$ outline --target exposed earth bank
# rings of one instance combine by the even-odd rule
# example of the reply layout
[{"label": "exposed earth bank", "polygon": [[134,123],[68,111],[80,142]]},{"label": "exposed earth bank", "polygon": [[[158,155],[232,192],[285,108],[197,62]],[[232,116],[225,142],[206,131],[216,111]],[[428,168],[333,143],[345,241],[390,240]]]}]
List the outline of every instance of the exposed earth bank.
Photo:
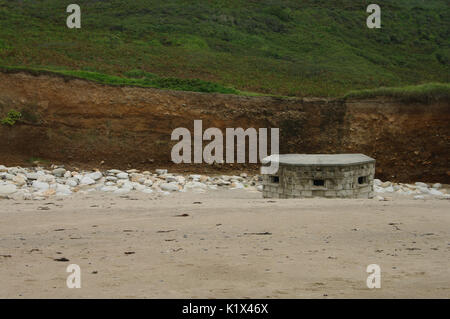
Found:
[{"label": "exposed earth bank", "polygon": [[[11,127],[0,125],[0,163],[6,165],[20,165],[37,158],[54,162],[73,163],[98,166],[102,160],[105,167],[119,167],[150,168],[162,165],[166,168],[170,163],[171,148],[176,142],[170,140],[172,131],[178,127],[185,127],[193,132],[194,119],[203,120],[203,128],[216,127],[225,132],[225,128],[262,128],[280,127],[280,153],[363,153],[376,159],[376,177],[385,180],[408,182],[416,181],[450,183],[449,155],[450,145],[450,106],[447,100],[429,104],[407,103],[391,99],[353,100],[293,99],[270,97],[254,97],[161,90],[145,88],[108,86],[83,80],[73,79],[50,75],[33,75],[25,73],[0,73],[0,113],[1,119],[12,109],[22,112],[22,120]],[[225,165],[210,167],[216,170],[235,170],[236,166]]]}]

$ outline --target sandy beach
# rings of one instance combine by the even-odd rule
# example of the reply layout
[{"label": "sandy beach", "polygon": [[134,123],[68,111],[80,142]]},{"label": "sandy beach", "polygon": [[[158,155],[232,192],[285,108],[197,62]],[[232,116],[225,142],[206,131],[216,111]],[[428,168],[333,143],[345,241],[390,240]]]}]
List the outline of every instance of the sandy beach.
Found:
[{"label": "sandy beach", "polygon": [[[263,199],[260,192],[244,190],[218,190],[205,193],[175,193],[168,196],[133,193],[121,196],[103,193],[81,194],[38,201],[0,199],[0,298],[446,298],[450,297],[450,201],[437,199],[415,200],[406,196],[393,197],[388,202],[371,199]],[[66,285],[68,264],[80,265],[82,288],[69,290]],[[369,289],[366,285],[368,264],[378,264],[381,268],[381,289]]]}]

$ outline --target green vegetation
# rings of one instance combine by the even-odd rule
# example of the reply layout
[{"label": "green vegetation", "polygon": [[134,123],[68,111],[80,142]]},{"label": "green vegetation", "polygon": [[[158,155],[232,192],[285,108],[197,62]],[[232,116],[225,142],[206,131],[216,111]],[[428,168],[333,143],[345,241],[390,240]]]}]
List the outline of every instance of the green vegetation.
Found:
[{"label": "green vegetation", "polygon": [[382,9],[382,29],[370,29],[366,28],[366,6],[374,1],[364,0],[262,0],[258,1],[240,0],[136,0],[132,1],[118,0],[103,1],[77,0],[82,10],[82,29],[68,29],[65,24],[69,0],[12,0],[0,2],[0,65],[12,65],[51,71],[68,76],[81,77],[109,84],[146,86],[171,89],[229,93],[244,92],[291,96],[341,96],[350,90],[371,89],[383,86],[403,86],[434,82],[449,82],[450,66],[450,7],[447,0],[384,0],[379,3]]},{"label": "green vegetation", "polygon": [[32,157],[27,160],[27,162],[30,164],[41,164],[48,165],[50,162],[47,160],[36,157]]},{"label": "green vegetation", "polygon": [[450,83],[429,83],[423,85],[399,87],[393,87],[389,88],[383,87],[375,89],[370,89],[355,91],[351,91],[345,95],[345,99],[360,99],[380,97],[380,96],[387,97],[392,97],[404,101],[419,102],[428,103],[441,100],[445,100],[450,101]]},{"label": "green vegetation", "polygon": [[[215,83],[198,80],[167,78],[160,78],[156,75],[138,70],[134,70],[126,73],[124,77],[112,76],[95,72],[83,71],[55,70],[39,68],[15,67],[10,67],[0,66],[0,72],[26,72],[36,75],[43,74],[56,75],[73,79],[74,78],[88,80],[104,84],[122,86],[127,86],[150,87],[154,88],[213,93],[233,94],[249,96],[260,96],[265,94],[250,92],[242,92],[231,88],[227,88]],[[382,87],[374,89],[352,90],[343,96],[344,99],[360,99],[382,97],[392,97],[404,101],[413,101],[427,103],[443,100],[450,100],[450,83],[425,83],[427,84],[405,86],[401,87]],[[39,121],[38,116],[26,110],[17,113],[21,119],[34,123]],[[14,119],[14,116],[7,116]],[[277,96],[282,98],[287,96]]]},{"label": "green vegetation", "polygon": [[21,113],[15,110],[10,110],[5,118],[3,118],[0,122],[3,125],[13,126],[17,121],[21,119],[22,115]]},{"label": "green vegetation", "polygon": [[149,87],[162,89],[166,89],[212,93],[239,94],[239,92],[233,88],[228,88],[216,83],[195,79],[163,78],[144,72],[129,72],[125,73],[130,77],[123,77],[108,75],[96,72],[73,70],[65,70],[46,68],[9,67],[5,66],[0,66],[0,71],[7,72],[16,72],[23,71],[34,74],[56,74],[70,78],[84,79],[93,81],[104,84],[123,86],[130,86]]}]

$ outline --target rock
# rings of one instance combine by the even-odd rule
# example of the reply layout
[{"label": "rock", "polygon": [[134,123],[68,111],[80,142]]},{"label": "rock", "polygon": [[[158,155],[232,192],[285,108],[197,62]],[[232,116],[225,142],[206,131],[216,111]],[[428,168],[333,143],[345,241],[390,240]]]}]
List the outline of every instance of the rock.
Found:
[{"label": "rock", "polygon": [[49,189],[49,184],[45,182],[41,182],[36,180],[36,181],[33,182],[32,185],[33,188],[44,191]]},{"label": "rock", "polygon": [[133,173],[131,175],[131,180],[132,182],[136,182],[140,183],[141,179],[143,183],[144,180],[145,182],[145,178],[143,174]]},{"label": "rock", "polygon": [[418,195],[414,196],[414,199],[417,200],[424,200],[425,198],[425,196],[423,195]]},{"label": "rock", "polygon": [[82,178],[80,182],[81,185],[90,185],[95,184],[95,180],[94,180],[91,178],[87,176],[86,176]]},{"label": "rock", "polygon": [[53,175],[45,174],[40,176],[39,176],[37,180],[41,182],[52,183],[54,183],[56,179],[55,178]]},{"label": "rock", "polygon": [[384,187],[384,192],[389,192],[390,193],[394,192],[394,190],[393,186],[389,186],[385,188]]},{"label": "rock", "polygon": [[152,186],[153,185],[153,181],[149,179],[146,179],[143,184],[148,187]]},{"label": "rock", "polygon": [[107,176],[106,179],[108,181],[112,181],[113,182],[117,181],[117,177],[113,176]]},{"label": "rock", "polygon": [[241,172],[240,177],[245,178],[249,177],[248,176],[246,173],[242,173]]},{"label": "rock", "polygon": [[185,184],[185,189],[206,189],[207,187],[206,185],[200,182],[194,181],[193,181]]},{"label": "rock", "polygon": [[20,189],[15,193],[13,195],[13,199],[18,200],[32,200],[33,198],[31,193],[27,190]]},{"label": "rock", "polygon": [[0,176],[0,178],[8,180],[12,180],[14,177],[14,175],[7,173],[1,173]]},{"label": "rock", "polygon": [[8,170],[8,168],[6,166],[2,165],[0,165],[0,172],[7,172]]},{"label": "rock", "polygon": [[63,168],[57,168],[52,171],[53,175],[57,176],[58,177],[63,177],[66,172],[67,171]]},{"label": "rock", "polygon": [[419,187],[423,187],[428,188],[428,185],[424,183],[420,182],[416,182],[415,185]]},{"label": "rock", "polygon": [[170,183],[173,182],[179,182],[176,180],[178,179],[171,175],[166,176],[164,177],[166,182]]},{"label": "rock", "polygon": [[441,189],[442,188],[442,184],[438,183],[436,183],[432,185],[432,188],[435,189]]},{"label": "rock", "polygon": [[128,173],[122,172],[120,174],[119,172],[116,176],[117,178],[122,179],[128,179],[129,176]]},{"label": "rock", "polygon": [[430,191],[427,187],[419,186],[418,184],[417,189],[421,194],[429,194],[429,190]]},{"label": "rock", "polygon": [[94,180],[95,181],[96,181],[103,177],[102,173],[97,171],[98,172],[94,172],[86,175],[86,177],[88,177]]},{"label": "rock", "polygon": [[179,184],[183,185],[187,182],[186,181],[185,177],[181,176],[177,176],[176,179],[178,183]]},{"label": "rock", "polygon": [[259,185],[255,188],[259,191],[262,192],[263,190],[263,185]]},{"label": "rock", "polygon": [[32,180],[36,180],[40,177],[38,176],[44,175],[44,173],[40,173],[36,172],[37,173],[27,173],[26,175],[27,179]]},{"label": "rock", "polygon": [[445,194],[440,198],[448,200],[450,199],[450,194]]},{"label": "rock", "polygon": [[153,193],[153,190],[149,188],[146,188],[140,191],[143,193],[149,194]]},{"label": "rock", "polygon": [[136,184],[133,184],[133,188],[138,191],[142,191],[142,190],[146,189],[146,186],[142,185],[138,183],[134,183]]},{"label": "rock", "polygon": [[376,199],[379,201],[385,201],[385,198],[381,196],[376,196]]},{"label": "rock", "polygon": [[15,193],[17,190],[17,189],[16,185],[12,184],[0,184],[0,195],[7,195]]},{"label": "rock", "polygon": [[166,191],[179,191],[180,189],[178,185],[179,184],[173,183],[162,183],[160,186],[161,190]]},{"label": "rock", "polygon": [[168,173],[168,170],[166,169],[156,169],[155,172],[157,175],[163,175]]},{"label": "rock", "polygon": [[116,186],[105,186],[101,188],[101,191],[106,192],[114,192],[118,190],[119,188]]},{"label": "rock", "polygon": [[71,187],[76,187],[78,184],[78,180],[74,178],[70,178],[66,180],[66,185],[70,186]]},{"label": "rock", "polygon": [[23,169],[19,167],[12,167],[8,168],[8,173],[13,174],[11,175],[23,174],[27,172]]},{"label": "rock", "polygon": [[429,190],[429,194],[435,196],[440,196],[445,195],[440,191],[436,189],[432,188],[430,189]]},{"label": "rock", "polygon": [[224,179],[218,179],[214,181],[215,184],[219,186],[226,186],[231,184],[231,182],[223,180]]},{"label": "rock", "polygon": [[244,187],[244,185],[242,183],[238,182],[234,182],[230,185],[230,189],[243,189]]},{"label": "rock", "polygon": [[41,194],[43,195],[46,196],[51,196],[56,194],[56,190],[54,189],[49,189],[45,191]]},{"label": "rock", "polygon": [[67,171],[65,172],[63,177],[67,179],[68,178],[72,177],[72,173],[69,171]]},{"label": "rock", "polygon": [[110,174],[115,175],[123,172],[120,170],[114,169],[110,169],[112,170],[108,170],[107,173]]},{"label": "rock", "polygon": [[127,188],[131,190],[133,189],[133,184],[128,180],[126,180],[122,179],[117,182],[117,185],[121,187],[122,188]]},{"label": "rock", "polygon": [[57,184],[56,189],[56,195],[60,196],[62,195],[64,196],[72,194],[72,191],[71,191],[69,186],[60,184]]},{"label": "rock", "polygon": [[388,181],[381,183],[381,185],[380,186],[384,188],[386,188],[392,185],[392,183]]},{"label": "rock", "polygon": [[21,175],[18,175],[13,177],[12,181],[19,186],[22,186],[26,184],[27,178],[25,176]]}]

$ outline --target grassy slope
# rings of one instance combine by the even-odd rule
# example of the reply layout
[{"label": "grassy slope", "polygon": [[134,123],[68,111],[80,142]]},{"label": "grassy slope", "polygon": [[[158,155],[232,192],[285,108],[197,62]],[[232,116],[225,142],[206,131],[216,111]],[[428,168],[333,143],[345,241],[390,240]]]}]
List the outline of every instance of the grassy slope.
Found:
[{"label": "grassy slope", "polygon": [[[305,96],[339,96],[350,90],[415,84],[433,81],[449,82],[450,66],[449,32],[450,10],[446,0],[390,0],[378,1],[382,8],[382,29],[367,29],[365,7],[373,1],[345,0],[264,0],[260,1],[240,0],[165,0],[103,1],[77,0],[82,9],[82,30],[70,30],[65,26],[66,6],[74,1],[58,0],[11,0],[0,2],[0,64],[44,68],[91,78],[105,83],[127,81],[139,85],[231,93],[234,89],[280,95]],[[215,82],[219,85],[200,81],[182,81],[177,79],[199,79]],[[113,76],[126,76],[128,80],[117,78]],[[83,71],[100,72],[111,76]],[[139,69],[140,73],[129,71]]]},{"label": "grassy slope", "polygon": [[382,87],[375,89],[368,89],[351,91],[343,97],[347,99],[363,99],[372,98],[380,96],[396,98],[400,100],[414,102],[429,103],[442,100],[450,101],[450,83],[425,83],[427,84],[398,87]]},{"label": "grassy slope", "polygon": [[0,72],[9,73],[25,72],[37,75],[46,74],[57,75],[69,78],[73,78],[84,79],[104,84],[122,86],[128,86],[149,87],[161,89],[165,89],[211,93],[236,94],[245,94],[231,87],[223,86],[217,83],[195,79],[165,78],[146,72],[138,70],[134,70],[127,72],[122,76],[109,75],[97,72],[78,70],[67,70],[55,68],[17,67],[5,66],[0,66]]}]

